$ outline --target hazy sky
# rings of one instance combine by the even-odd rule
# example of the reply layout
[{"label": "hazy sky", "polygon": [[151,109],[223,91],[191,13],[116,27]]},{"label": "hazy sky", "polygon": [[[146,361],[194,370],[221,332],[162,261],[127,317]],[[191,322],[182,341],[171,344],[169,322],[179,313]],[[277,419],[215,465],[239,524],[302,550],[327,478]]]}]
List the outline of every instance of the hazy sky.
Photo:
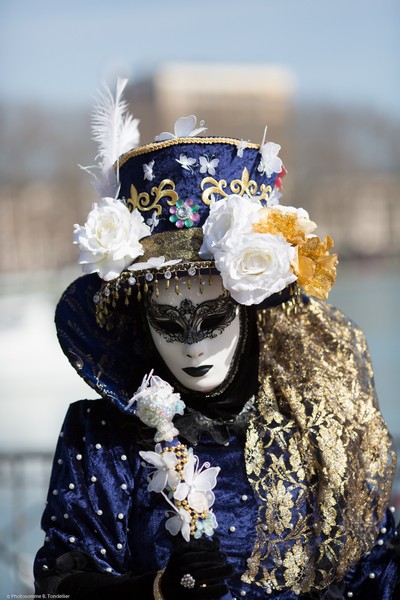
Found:
[{"label": "hazy sky", "polygon": [[0,0],[0,99],[38,101],[46,104],[91,106],[100,81],[105,78],[112,84],[117,72],[132,79],[159,65],[166,60],[236,61],[278,64],[291,69],[297,79],[297,99],[327,100],[333,103],[349,103],[371,107],[400,119],[400,33],[399,29],[400,3],[394,0],[190,0]]}]

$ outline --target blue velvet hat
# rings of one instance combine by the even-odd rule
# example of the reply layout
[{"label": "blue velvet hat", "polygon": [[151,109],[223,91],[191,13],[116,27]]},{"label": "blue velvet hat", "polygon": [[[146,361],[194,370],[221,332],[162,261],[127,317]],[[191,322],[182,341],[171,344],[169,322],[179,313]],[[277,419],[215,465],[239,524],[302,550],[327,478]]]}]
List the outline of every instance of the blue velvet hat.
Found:
[{"label": "blue velvet hat", "polygon": [[[121,288],[122,284],[134,285],[140,298],[141,288],[147,291],[148,283],[158,286],[159,279],[177,278],[182,275],[195,276],[206,270],[215,269],[214,257],[203,248],[204,226],[210,214],[210,207],[215,203],[231,197],[240,198],[244,206],[251,198],[261,207],[271,203],[277,196],[276,190],[281,188],[281,178],[286,171],[278,157],[279,172],[266,172],[263,168],[259,145],[248,143],[236,139],[216,137],[188,137],[164,140],[133,149],[119,158],[119,197],[130,210],[138,212],[149,227],[149,235],[141,237],[142,253],[121,274],[115,283]],[[114,292],[114,283],[104,285],[101,295]]]},{"label": "blue velvet hat", "polygon": [[[262,208],[277,203],[285,169],[278,155],[280,146],[271,142],[260,145],[232,138],[195,136],[192,131],[201,132],[203,128],[193,130],[196,120],[192,115],[178,120],[176,127],[183,121],[186,135],[181,137],[163,133],[154,143],[134,148],[120,156],[114,166],[118,187],[118,199],[102,198],[102,205],[95,204],[84,227],[76,226],[75,239],[81,250],[80,262],[87,273],[98,272],[104,283],[94,298],[97,305],[98,321],[101,325],[109,323],[109,308],[124,294],[127,304],[133,292],[139,299],[150,283],[157,290],[161,279],[169,285],[171,278],[177,281],[180,276],[198,277],[201,287],[204,271],[221,273],[226,286],[226,282],[219,266],[217,252],[224,249],[215,246],[215,232],[222,220],[231,219],[238,224],[247,220],[247,234],[251,232],[250,216]],[[278,277],[277,285],[265,291],[263,299],[282,291],[296,279],[287,259],[286,278]],[[214,247],[207,247],[205,240],[211,213],[218,203],[218,209],[226,206],[228,211],[217,210],[217,226],[212,233]],[[116,232],[104,257],[103,239],[99,250],[99,229]],[[108,216],[104,227],[104,213],[119,212],[110,229]],[[120,237],[120,231],[128,230],[122,243],[123,250],[113,242]],[[133,223],[127,223],[129,210]],[[236,293],[227,286],[234,299]]]},{"label": "blue velvet hat", "polygon": [[[260,168],[262,158],[259,145],[247,143],[236,139],[216,137],[173,138],[134,149],[121,157],[119,163],[120,190],[119,195],[130,208],[138,210],[147,222],[149,217],[153,218],[151,235],[144,244],[156,245],[164,250],[170,261],[176,257],[171,248],[171,234],[184,233],[185,237],[195,240],[202,239],[201,229],[209,215],[210,206],[213,202],[223,200],[233,194],[246,198],[256,198],[263,206],[270,199],[284,172],[281,162],[279,163],[279,172],[267,172]],[[199,261],[195,246],[185,259]]]},{"label": "blue velvet hat", "polygon": [[[133,293],[138,298],[151,287],[157,293],[161,281],[168,287],[172,278],[178,291],[179,276],[196,277],[201,291],[204,272],[214,270],[221,275],[224,287],[237,302],[244,305],[263,305],[297,283],[315,295],[325,297],[334,280],[335,257],[328,256],[332,243],[329,237],[323,242],[312,233],[316,226],[304,210],[279,205],[281,182],[285,169],[279,156],[280,146],[266,139],[266,128],[261,144],[223,137],[200,137],[207,130],[202,125],[196,129],[196,116],[178,118],[173,133],[162,133],[150,144],[138,146],[137,121],[125,115],[126,106],[106,98],[96,115],[94,132],[99,145],[106,188],[101,190],[101,200],[93,206],[84,227],[76,225],[74,241],[80,248],[79,261],[85,273],[97,273],[102,281],[99,291],[94,295],[98,324],[110,326],[110,314],[122,296],[128,305]],[[109,158],[108,147],[124,150]],[[117,130],[119,139],[110,141]],[[111,134],[107,127],[107,122],[111,123]]]},{"label": "blue velvet hat", "polygon": [[74,240],[80,251],[79,260],[85,275],[67,289],[57,308],[56,323],[61,346],[71,362],[88,383],[123,407],[133,388],[143,375],[142,363],[147,361],[143,346],[134,350],[133,329],[141,328],[136,339],[143,338],[140,297],[150,289],[157,295],[160,285],[168,287],[172,281],[178,294],[180,277],[185,276],[202,290],[208,274],[219,273],[225,288],[239,304],[261,308],[290,300],[297,282],[309,284],[312,293],[333,284],[335,256],[328,256],[330,245],[311,234],[315,226],[304,210],[279,205],[281,182],[285,169],[279,156],[280,146],[263,138],[261,145],[227,137],[202,137],[206,130],[202,125],[196,129],[196,118],[192,116],[179,118],[172,133],[162,133],[150,144],[139,146],[138,121],[127,114],[127,106],[121,99],[124,83],[119,85],[116,99],[107,91],[95,113],[93,125],[94,137],[99,143],[99,163],[101,174],[95,181],[102,198],[92,207],[84,226],[75,225]]}]

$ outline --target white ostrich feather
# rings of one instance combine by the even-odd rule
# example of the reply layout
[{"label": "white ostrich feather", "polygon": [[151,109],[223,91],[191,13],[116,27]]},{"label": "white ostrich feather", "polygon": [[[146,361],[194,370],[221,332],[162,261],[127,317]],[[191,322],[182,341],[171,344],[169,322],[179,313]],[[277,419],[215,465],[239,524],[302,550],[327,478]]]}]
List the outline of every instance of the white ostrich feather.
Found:
[{"label": "white ostrich feather", "polygon": [[99,95],[99,101],[92,114],[92,127],[93,139],[98,143],[98,152],[96,157],[97,165],[101,172],[99,176],[93,172],[91,167],[83,168],[95,177],[95,186],[101,197],[117,197],[119,186],[119,178],[118,167],[114,170],[114,165],[121,155],[139,144],[140,138],[138,127],[139,121],[127,112],[128,104],[121,98],[127,83],[127,79],[118,79],[115,98],[106,84],[102,84],[104,89]]}]

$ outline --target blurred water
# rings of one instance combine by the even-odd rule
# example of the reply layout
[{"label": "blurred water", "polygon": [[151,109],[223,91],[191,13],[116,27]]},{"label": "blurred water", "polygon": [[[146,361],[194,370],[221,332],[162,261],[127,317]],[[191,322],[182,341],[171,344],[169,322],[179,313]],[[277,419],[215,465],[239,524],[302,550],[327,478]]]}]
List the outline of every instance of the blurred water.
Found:
[{"label": "blurred water", "polygon": [[337,283],[333,289],[329,300],[351,318],[364,332],[368,342],[375,374],[376,386],[379,398],[381,410],[392,434],[396,437],[400,436],[400,325],[400,262],[385,264],[387,263],[368,261],[339,265]]},{"label": "blurred water", "polygon": [[[84,397],[97,397],[94,393],[77,375],[59,349],[53,323],[55,305],[64,287],[75,277],[76,273],[66,272],[57,277],[36,277],[34,281],[4,281],[0,298],[0,382],[1,396],[0,449],[5,453],[27,450],[53,451],[68,403]],[[398,309],[400,297],[400,264],[369,262],[365,263],[348,263],[340,266],[337,283],[329,299],[363,329],[367,337],[375,371],[377,389],[383,414],[393,435],[400,439],[400,416],[398,408],[398,391],[400,387],[400,318]],[[41,466],[29,467],[29,478],[16,468],[8,475],[0,471],[0,599],[11,593],[32,593],[30,573],[33,556],[44,540],[39,524],[43,508],[50,465],[46,462]],[[25,480],[27,485],[12,491],[9,483],[13,475],[19,481]],[[39,468],[41,473],[39,479],[35,474]]]}]

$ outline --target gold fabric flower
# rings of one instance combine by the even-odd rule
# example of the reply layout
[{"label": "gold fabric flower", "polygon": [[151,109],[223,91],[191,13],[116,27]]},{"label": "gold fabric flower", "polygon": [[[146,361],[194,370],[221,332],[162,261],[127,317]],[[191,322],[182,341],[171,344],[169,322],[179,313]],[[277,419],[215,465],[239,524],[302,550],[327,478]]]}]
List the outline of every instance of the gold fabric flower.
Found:
[{"label": "gold fabric flower", "polygon": [[303,289],[307,293],[321,299],[326,299],[336,279],[336,267],[338,260],[336,254],[328,254],[334,245],[332,238],[328,235],[323,242],[316,236],[310,235],[316,227],[315,223],[308,218],[308,214],[300,209],[290,209],[290,207],[281,207],[277,208],[265,208],[260,211],[260,220],[253,224],[253,231],[259,233],[267,233],[283,236],[286,241],[296,248],[296,256],[292,263],[293,270],[297,277],[297,282]]},{"label": "gold fabric flower", "polygon": [[260,233],[270,233],[276,235],[281,234],[289,244],[296,246],[304,242],[305,238],[316,228],[316,224],[309,219],[307,212],[301,209],[296,209],[292,207],[284,207],[274,208],[266,207],[259,211],[260,218],[258,222],[253,224],[253,231]]},{"label": "gold fabric flower", "polygon": [[309,294],[321,299],[326,299],[335,282],[336,276],[336,266],[338,261],[337,254],[328,254],[334,244],[331,236],[326,236],[325,240],[321,241],[316,235],[305,239],[303,243],[297,246],[297,255],[296,259],[292,264],[294,271],[298,278],[297,281],[304,291]]}]

